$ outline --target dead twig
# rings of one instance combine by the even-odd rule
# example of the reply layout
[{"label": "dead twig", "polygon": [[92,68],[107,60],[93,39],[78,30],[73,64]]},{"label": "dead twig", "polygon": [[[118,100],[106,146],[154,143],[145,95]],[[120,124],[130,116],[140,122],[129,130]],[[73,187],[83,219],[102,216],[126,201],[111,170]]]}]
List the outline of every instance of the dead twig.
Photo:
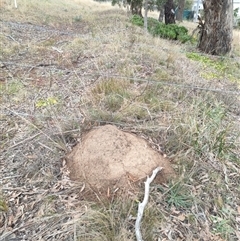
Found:
[{"label": "dead twig", "polygon": [[9,147],[9,149],[15,148],[17,146],[23,144],[23,143],[31,140],[39,136],[41,133],[38,133],[34,135],[19,142]]},{"label": "dead twig", "polygon": [[16,8],[18,8],[17,4],[17,0],[14,0],[15,9]]},{"label": "dead twig", "polygon": [[21,43],[19,42],[10,35],[7,35],[3,33],[1,33],[1,34],[15,42],[19,44]]},{"label": "dead twig", "polygon": [[152,181],[153,181],[157,174],[157,173],[163,169],[162,167],[156,167],[158,168],[154,169],[151,178],[147,177],[147,179],[145,183],[145,191],[144,198],[142,203],[139,203],[138,207],[138,211],[137,218],[135,224],[135,232],[137,240],[138,241],[143,241],[140,229],[141,223],[141,221],[145,207],[148,201],[149,195],[150,185]]}]

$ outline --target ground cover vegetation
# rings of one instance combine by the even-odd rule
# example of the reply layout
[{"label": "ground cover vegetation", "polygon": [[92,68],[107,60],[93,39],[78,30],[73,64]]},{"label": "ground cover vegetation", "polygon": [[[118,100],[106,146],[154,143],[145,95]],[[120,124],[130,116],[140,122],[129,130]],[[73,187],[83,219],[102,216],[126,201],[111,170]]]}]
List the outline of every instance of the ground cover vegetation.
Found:
[{"label": "ground cover vegetation", "polygon": [[[167,24],[158,21],[157,19],[153,18],[148,18],[148,31],[156,37],[157,36],[164,38],[166,38],[172,40],[178,40],[183,43],[184,43],[193,39],[190,37],[192,36],[188,35],[188,30],[186,27],[177,25],[178,24],[171,24],[165,25]],[[136,25],[142,27],[144,26],[144,19],[142,18],[138,15],[133,15],[131,19],[131,22]]]},{"label": "ground cover vegetation", "polygon": [[[134,227],[138,202],[143,198],[143,186],[137,197],[90,201],[83,184],[71,181],[63,158],[81,138],[82,133],[98,125],[113,124],[124,130],[132,132],[147,140],[152,147],[169,158],[177,174],[176,178],[163,185],[152,184],[150,198],[143,217],[142,234],[145,240],[219,240],[238,241],[240,236],[240,140],[239,136],[240,118],[240,106],[239,91],[240,83],[239,60],[240,53],[239,32],[234,30],[233,50],[232,57],[206,55],[197,51],[195,45],[190,42],[183,43],[153,36],[134,24],[124,10],[106,3],[83,0],[48,0],[44,1],[28,0],[19,1],[18,9],[14,8],[13,1],[5,0],[0,3],[1,26],[0,41],[0,128],[1,132],[0,141],[0,240],[22,239],[33,240],[135,240]],[[182,22],[184,26],[190,31],[196,27],[194,23]]]}]

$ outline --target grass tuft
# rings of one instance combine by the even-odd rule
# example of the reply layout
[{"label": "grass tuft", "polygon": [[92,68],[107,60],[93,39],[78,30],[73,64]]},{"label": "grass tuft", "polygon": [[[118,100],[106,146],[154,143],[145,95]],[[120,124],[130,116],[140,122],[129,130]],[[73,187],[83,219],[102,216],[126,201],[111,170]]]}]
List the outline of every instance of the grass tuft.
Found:
[{"label": "grass tuft", "polygon": [[229,138],[231,131],[232,126],[228,121],[227,111],[224,106],[221,102],[217,102],[212,96],[206,96],[204,100],[195,98],[192,103],[189,107],[189,111],[179,115],[179,119],[175,119],[178,121],[173,123],[173,127],[169,133],[168,144],[168,148],[176,153],[177,152],[185,150],[192,150],[195,156],[207,158],[209,155],[213,155],[217,158],[223,158],[230,153],[234,147],[234,141]]},{"label": "grass tuft", "polygon": [[190,208],[193,204],[193,197],[192,197],[188,187],[183,184],[185,183],[178,182],[176,183],[171,183],[169,186],[169,190],[166,196],[166,200],[169,205],[181,209],[185,209]]}]

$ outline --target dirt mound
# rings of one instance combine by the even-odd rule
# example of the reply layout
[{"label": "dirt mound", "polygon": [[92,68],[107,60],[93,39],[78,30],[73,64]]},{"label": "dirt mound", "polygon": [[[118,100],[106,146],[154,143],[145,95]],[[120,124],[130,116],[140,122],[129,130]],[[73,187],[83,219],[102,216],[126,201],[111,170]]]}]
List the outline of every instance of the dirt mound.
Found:
[{"label": "dirt mound", "polygon": [[70,173],[70,178],[73,180],[77,180],[84,181],[93,187],[99,190],[103,188],[109,188],[112,190],[118,188],[128,188],[134,183],[151,174],[152,170],[159,166],[165,168],[157,175],[157,182],[165,182],[174,172],[168,160],[158,153],[149,147],[146,141],[132,134],[121,131],[116,127],[111,125],[106,125],[92,130],[85,135],[82,139],[82,142],[77,145],[67,157],[67,163]]}]

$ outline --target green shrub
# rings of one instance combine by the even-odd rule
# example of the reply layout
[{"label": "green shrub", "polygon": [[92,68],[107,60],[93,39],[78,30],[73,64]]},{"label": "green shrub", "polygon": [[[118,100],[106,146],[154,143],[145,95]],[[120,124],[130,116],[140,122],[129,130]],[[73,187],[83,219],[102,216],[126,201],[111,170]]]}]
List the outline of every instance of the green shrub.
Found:
[{"label": "green shrub", "polygon": [[[160,36],[160,37],[169,39],[174,40],[178,40],[183,43],[187,42],[187,41],[191,40],[191,38],[188,34],[188,30],[185,27],[174,24],[170,24],[166,25],[167,24],[162,23],[157,20],[153,18],[148,18],[148,31],[155,36]],[[142,27],[144,26],[144,19],[138,15],[133,15],[131,19],[131,22],[135,25]]]},{"label": "green shrub", "polygon": [[188,35],[188,31],[185,27],[176,25],[177,24],[168,24],[168,25],[159,22],[158,25],[155,26],[155,28],[152,28],[151,31],[154,36],[160,36],[160,37],[169,39],[174,40],[178,40],[184,43],[190,40],[192,38]]},{"label": "green shrub", "polygon": [[131,22],[135,25],[140,26],[144,26],[144,22],[143,18],[138,15],[133,15],[131,19]]},{"label": "green shrub", "polygon": [[153,29],[160,23],[157,19],[149,17],[148,20],[148,29],[151,33],[151,29]]}]

